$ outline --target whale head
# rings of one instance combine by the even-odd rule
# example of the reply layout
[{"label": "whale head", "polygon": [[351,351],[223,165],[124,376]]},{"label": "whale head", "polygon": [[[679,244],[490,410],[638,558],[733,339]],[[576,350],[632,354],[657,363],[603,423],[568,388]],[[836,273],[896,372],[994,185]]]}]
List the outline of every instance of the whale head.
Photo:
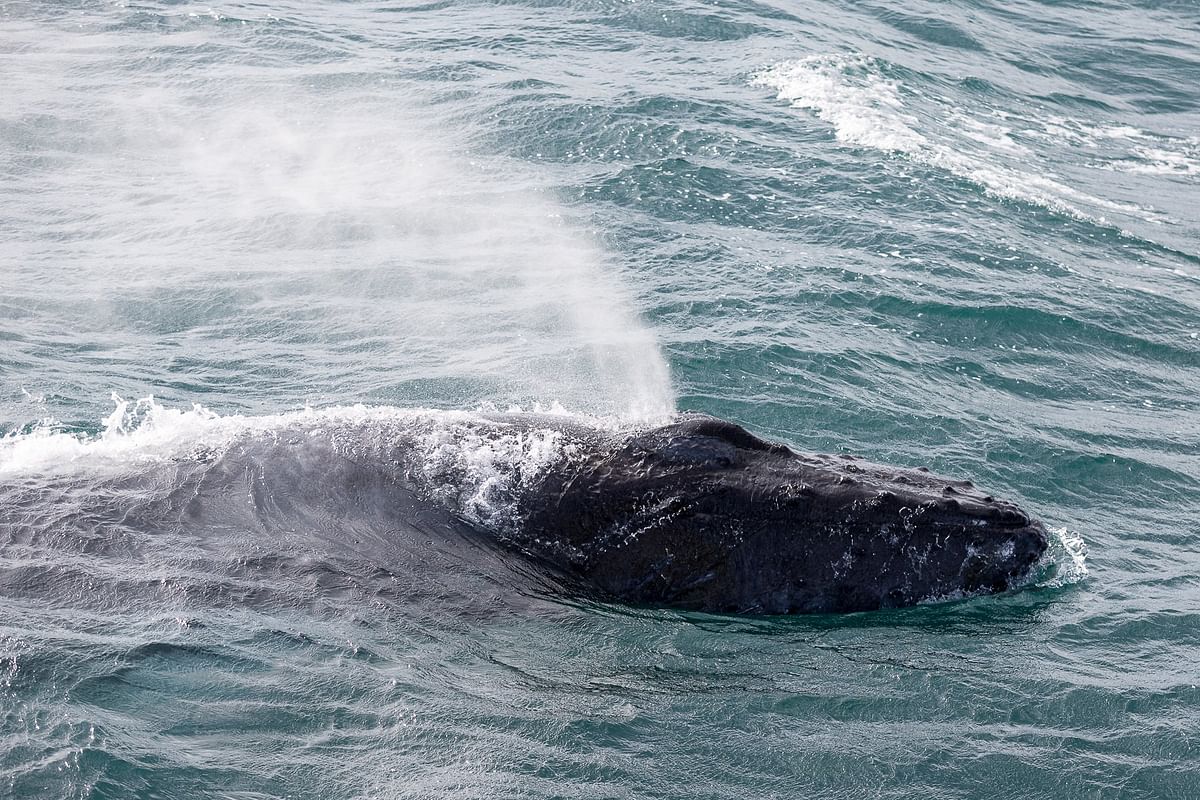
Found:
[{"label": "whale head", "polygon": [[607,597],[626,602],[735,613],[787,613],[863,611],[1003,591],[1021,585],[1047,548],[1046,528],[1015,505],[981,493],[968,482],[943,479],[924,471],[883,467],[849,456],[803,455],[754,435],[735,424],[693,413],[664,426],[641,431],[561,472],[527,511],[527,542]]}]

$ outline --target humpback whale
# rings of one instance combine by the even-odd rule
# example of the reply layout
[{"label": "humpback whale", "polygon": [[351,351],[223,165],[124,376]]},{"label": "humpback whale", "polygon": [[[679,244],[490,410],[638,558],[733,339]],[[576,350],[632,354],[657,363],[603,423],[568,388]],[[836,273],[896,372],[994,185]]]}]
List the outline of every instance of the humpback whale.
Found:
[{"label": "humpback whale", "polygon": [[667,424],[619,436],[596,437],[551,468],[517,500],[519,526],[509,535],[509,544],[556,566],[599,594],[624,602],[715,612],[770,614],[864,611],[1009,590],[1025,580],[1048,547],[1046,528],[1015,505],[978,491],[971,482],[937,477],[924,469],[907,470],[873,464],[852,456],[806,455],[758,437],[738,425],[702,414],[684,414]]},{"label": "humpback whale", "polygon": [[1004,591],[1026,583],[1048,546],[1046,529],[1014,504],[989,496],[966,481],[943,479],[928,472],[881,466],[847,455],[809,455],[761,438],[735,424],[694,412],[636,425],[562,415],[497,414],[358,407],[258,418],[190,414],[178,437],[148,429],[145,451],[113,439],[72,446],[71,457],[36,467],[62,473],[52,480],[0,479],[0,540],[47,542],[99,556],[113,552],[182,576],[212,574],[216,583],[194,591],[245,592],[246,601],[273,602],[254,576],[265,568],[334,587],[349,573],[373,591],[424,607],[484,610],[567,595],[628,604],[737,614],[773,614],[864,611]]}]

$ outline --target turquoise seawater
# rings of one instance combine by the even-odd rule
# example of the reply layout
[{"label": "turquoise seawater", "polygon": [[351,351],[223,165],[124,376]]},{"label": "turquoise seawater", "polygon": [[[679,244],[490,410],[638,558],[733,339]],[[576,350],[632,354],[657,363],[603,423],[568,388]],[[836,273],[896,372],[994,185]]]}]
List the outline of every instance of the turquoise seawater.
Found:
[{"label": "turquoise seawater", "polygon": [[[724,0],[137,2],[0,2],[0,796],[18,798],[1200,798],[1200,6],[1190,0],[797,2]],[[354,429],[367,459],[392,427],[445,410],[518,407],[628,420],[688,409],[715,413],[804,450],[851,453],[968,478],[1022,504],[1054,528],[1057,576],[1012,594],[877,613],[786,618],[720,617],[522,595],[490,556],[460,573],[453,552],[388,544],[396,513],[338,479],[279,461],[279,474],[234,478],[204,497],[202,524],[171,517],[191,465],[240,437]],[[458,449],[480,482],[505,480],[528,454]]]}]

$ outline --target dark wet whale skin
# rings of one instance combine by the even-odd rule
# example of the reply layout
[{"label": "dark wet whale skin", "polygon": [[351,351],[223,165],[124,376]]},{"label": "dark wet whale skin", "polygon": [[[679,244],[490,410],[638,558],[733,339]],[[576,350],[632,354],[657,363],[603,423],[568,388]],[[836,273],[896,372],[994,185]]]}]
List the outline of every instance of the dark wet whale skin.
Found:
[{"label": "dark wet whale skin", "polygon": [[926,472],[880,466],[849,456],[805,455],[759,438],[735,424],[700,414],[687,414],[664,426],[592,443],[573,458],[547,471],[541,485],[521,497],[521,524],[510,541],[525,552],[553,564],[603,596],[623,602],[718,612],[771,614],[862,611],[907,606],[926,601],[1006,591],[1025,580],[1048,546],[1046,528],[1013,504],[982,494],[968,481],[951,481]]}]

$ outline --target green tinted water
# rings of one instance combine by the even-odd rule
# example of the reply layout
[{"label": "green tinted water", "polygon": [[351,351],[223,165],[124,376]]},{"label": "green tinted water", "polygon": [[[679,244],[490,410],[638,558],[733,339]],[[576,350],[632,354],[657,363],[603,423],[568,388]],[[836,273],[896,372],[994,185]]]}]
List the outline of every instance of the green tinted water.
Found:
[{"label": "green tinted water", "polygon": [[[1200,186],[1200,17],[1188,3],[660,3],[194,4],[0,4],[0,425],[0,477],[7,499],[0,545],[0,791],[15,797],[633,797],[1194,798],[1200,790],[1200,579]],[[381,574],[376,565],[327,559],[298,532],[231,530],[227,541],[125,531],[119,515],[77,522],[81,487],[238,424],[272,426],[273,414],[355,403],[453,408],[561,405],[578,414],[708,410],[805,449],[839,451],[971,477],[1087,543],[1086,576],[1063,550],[1064,585],[953,604],[846,617],[753,620],[497,598],[486,613]],[[109,426],[114,394],[158,403]],[[83,484],[46,476],[69,461]]]}]

